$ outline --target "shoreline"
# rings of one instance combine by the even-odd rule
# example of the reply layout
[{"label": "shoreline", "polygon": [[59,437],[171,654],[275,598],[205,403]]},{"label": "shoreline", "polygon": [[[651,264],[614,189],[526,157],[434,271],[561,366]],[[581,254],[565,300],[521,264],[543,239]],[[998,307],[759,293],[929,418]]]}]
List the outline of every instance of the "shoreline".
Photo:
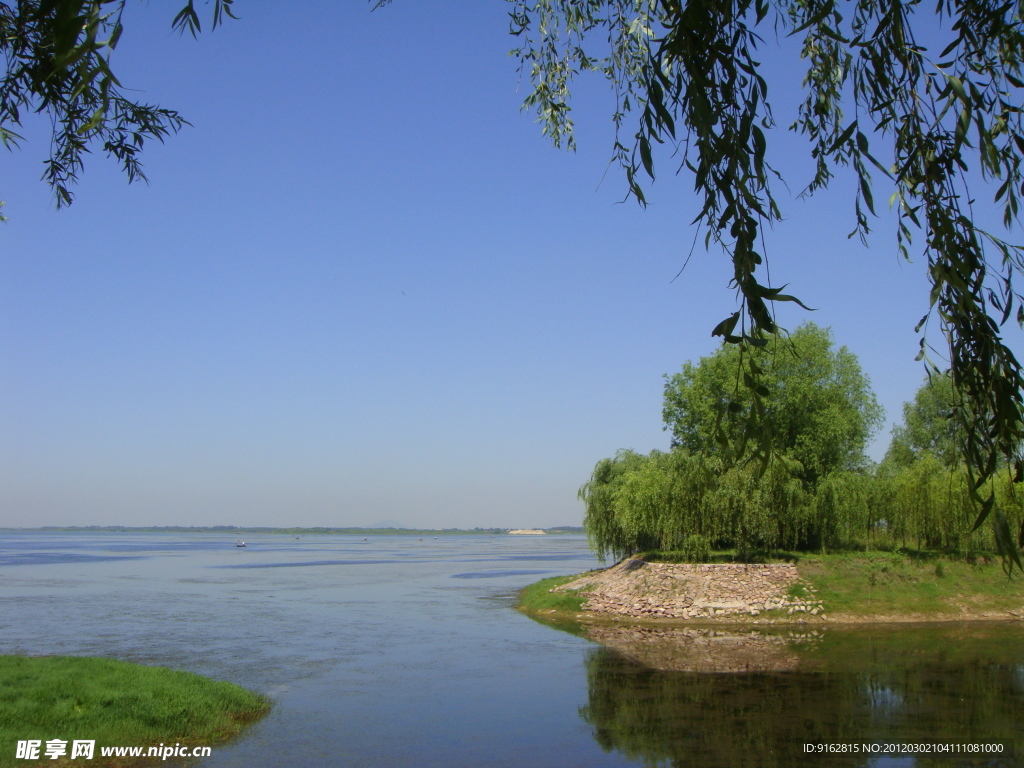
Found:
[{"label": "shoreline", "polygon": [[1013,614],[984,613],[936,616],[928,614],[877,614],[873,615],[833,614],[823,618],[773,618],[719,617],[704,619],[640,618],[583,611],[579,612],[552,609],[534,611],[519,605],[518,610],[531,617],[546,622],[557,622],[570,621],[582,624],[660,628],[697,628],[742,627],[763,628],[778,627],[782,628],[799,626],[820,628],[829,626],[848,627],[863,625],[868,626],[986,623],[999,623],[1024,622],[1024,616]]},{"label": "shoreline", "polygon": [[806,564],[685,564],[650,562],[633,556],[608,568],[535,582],[521,590],[517,609],[543,622],[670,628],[740,626],[756,628],[803,626],[807,627],[947,624],[1024,621],[1024,586],[1019,581],[951,563],[935,565],[912,563],[912,569],[900,570],[901,557],[890,553],[876,556],[808,556]]}]

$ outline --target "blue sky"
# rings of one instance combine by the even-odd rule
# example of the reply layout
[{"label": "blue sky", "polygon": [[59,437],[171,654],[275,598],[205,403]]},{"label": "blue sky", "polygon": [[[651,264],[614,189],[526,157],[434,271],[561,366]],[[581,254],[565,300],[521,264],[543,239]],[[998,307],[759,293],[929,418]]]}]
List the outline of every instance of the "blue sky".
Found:
[{"label": "blue sky", "polygon": [[[694,237],[692,180],[673,177],[664,161],[645,210],[624,199],[625,182],[614,169],[605,176],[612,140],[610,91],[599,81],[581,81],[576,104],[579,150],[555,151],[520,105],[528,86],[518,80],[504,2],[401,0],[375,13],[361,2],[239,3],[240,19],[194,41],[169,31],[177,3],[132,4],[113,64],[122,81],[148,101],[179,110],[193,125],[144,154],[149,183],[129,186],[114,164],[98,154],[89,159],[72,208],[57,212],[40,175],[48,143],[41,120],[26,120],[24,146],[3,157],[2,197],[9,220],[0,234],[0,525],[261,525],[542,526],[579,524],[583,513],[575,492],[598,460],[620,449],[668,448],[660,420],[662,375],[716,348],[709,331],[735,308],[726,259],[699,250],[676,280]],[[793,193],[779,187],[787,221],[766,236],[773,284],[787,283],[816,313],[785,307],[779,318],[788,328],[812,318],[858,355],[889,418],[870,453],[882,457],[891,424],[923,378],[913,326],[928,308],[923,268],[897,260],[890,216],[884,212],[868,249],[851,239],[853,180],[840,177],[830,192],[808,202],[793,199],[809,176],[800,141],[779,131],[772,149]],[[790,123],[799,68],[780,57],[774,102],[780,125]]]}]

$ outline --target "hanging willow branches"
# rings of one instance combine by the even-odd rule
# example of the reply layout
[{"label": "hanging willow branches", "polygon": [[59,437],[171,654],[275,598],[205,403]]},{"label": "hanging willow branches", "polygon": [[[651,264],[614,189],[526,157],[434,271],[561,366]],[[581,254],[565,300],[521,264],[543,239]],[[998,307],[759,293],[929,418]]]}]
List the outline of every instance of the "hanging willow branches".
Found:
[{"label": "hanging willow branches", "polygon": [[[47,114],[52,125],[50,157],[45,161],[44,179],[53,189],[58,209],[73,202],[73,186],[83,168],[86,155],[97,147],[118,162],[130,182],[146,178],[139,158],[147,140],[162,140],[188,123],[177,111],[141,103],[126,95],[125,90],[111,68],[110,58],[124,30],[122,19],[126,0],[21,0],[17,2],[0,2],[0,54],[6,66],[0,84],[0,143],[9,148],[17,145],[22,138],[17,131],[26,112]],[[193,1],[189,1],[173,19],[173,27],[182,32],[199,33],[201,26]],[[214,0],[212,7],[212,27],[232,15],[232,0]]]},{"label": "hanging willow branches", "polygon": [[[1024,41],[1021,3],[998,0],[939,0],[937,7],[910,0],[689,0],[512,0],[512,32],[522,41],[514,52],[534,86],[524,104],[539,115],[544,133],[558,145],[574,146],[570,100],[572,79],[584,70],[600,73],[610,81],[616,93],[614,157],[624,171],[631,194],[644,205],[643,177],[655,177],[655,146],[666,143],[681,156],[703,204],[697,220],[706,230],[705,246],[719,246],[731,260],[741,307],[711,331],[739,348],[739,376],[727,412],[745,419],[739,440],[733,440],[733,461],[745,454],[758,459],[763,472],[775,451],[762,372],[750,351],[776,332],[772,303],[799,300],[768,284],[761,268],[766,256],[758,250],[761,231],[782,217],[771,183],[777,174],[767,160],[768,139],[775,124],[762,63],[756,58],[762,30],[798,37],[806,65],[805,98],[791,128],[807,136],[817,168],[804,194],[825,189],[840,166],[851,170],[857,179],[854,234],[867,237],[879,178],[890,188],[898,219],[898,249],[906,259],[916,250],[928,261],[930,312],[915,329],[921,334],[921,358],[937,371],[940,366],[929,359],[928,319],[935,318],[957,395],[954,412],[975,509],[974,528],[990,520],[996,546],[1008,567],[1021,566],[1024,526],[1012,527],[990,488],[998,469],[1008,463],[1021,475],[1024,438],[1024,374],[1000,330],[1010,320],[1024,326],[1020,291],[1014,284],[1024,270],[1022,247],[975,225],[966,176],[974,172],[990,183],[1007,228],[1019,227],[1024,131],[1021,120]],[[921,27],[934,26],[936,11],[943,26],[939,51],[919,42]]]}]

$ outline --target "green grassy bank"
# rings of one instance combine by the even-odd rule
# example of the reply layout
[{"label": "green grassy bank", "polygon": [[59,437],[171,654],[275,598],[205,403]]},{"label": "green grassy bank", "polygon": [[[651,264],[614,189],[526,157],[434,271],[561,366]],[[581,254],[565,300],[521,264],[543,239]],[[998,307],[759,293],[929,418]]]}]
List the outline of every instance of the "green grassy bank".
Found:
[{"label": "green grassy bank", "polygon": [[[101,758],[101,746],[128,746],[147,747],[159,745],[211,746],[232,737],[269,710],[268,699],[230,683],[212,680],[195,674],[101,658],[0,656],[0,768],[31,765],[71,766],[78,765],[103,766],[154,765],[161,763],[159,758],[135,760]],[[17,742],[31,739],[45,741],[56,739],[68,741],[68,756],[47,760],[41,749],[39,762],[15,758]],[[70,759],[72,740],[95,740],[94,760]]]},{"label": "green grassy bank", "polygon": [[[813,587],[817,598],[823,600],[826,616],[843,621],[920,620],[940,621],[1007,618],[1024,619],[1024,579],[1018,574],[1009,580],[996,560],[981,558],[971,562],[931,553],[896,551],[784,556],[777,561],[795,562],[802,579]],[[575,617],[583,611],[584,599],[574,592],[550,593],[550,589],[577,577],[571,576],[546,579],[526,587],[520,594],[519,608],[526,613],[548,619]],[[654,562],[681,562],[683,557],[660,551],[644,558]],[[730,553],[715,553],[712,562],[730,562]]]},{"label": "green grassy bank", "polygon": [[887,616],[923,616],[940,620],[981,618],[985,617],[1024,618],[1024,581],[1018,573],[1010,580],[996,559],[981,559],[972,563],[932,554],[911,552],[874,552],[825,555],[804,555],[796,563],[801,576],[813,586],[829,611],[838,616],[862,616],[868,619]]}]

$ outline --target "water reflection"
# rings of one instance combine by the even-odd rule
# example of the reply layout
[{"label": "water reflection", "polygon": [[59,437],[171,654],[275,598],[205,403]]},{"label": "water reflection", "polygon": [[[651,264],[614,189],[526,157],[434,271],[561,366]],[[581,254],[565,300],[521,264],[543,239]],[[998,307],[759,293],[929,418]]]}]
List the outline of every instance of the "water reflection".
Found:
[{"label": "water reflection", "polygon": [[[648,765],[799,766],[840,765],[1024,765],[1024,692],[1021,685],[1024,631],[1018,626],[888,627],[827,631],[793,635],[742,631],[725,633],[708,630],[655,631],[587,626],[586,635],[603,643],[585,662],[589,690],[588,704],[579,711],[600,746]],[[840,759],[804,753],[805,743],[1003,742],[1014,746],[1018,758],[975,762],[959,759],[900,761],[859,756]]]},{"label": "water reflection", "polygon": [[823,637],[820,631],[771,633],[731,629],[723,630],[711,628],[676,628],[630,627],[610,625],[593,625],[586,628],[585,636],[649,668],[664,671],[714,673],[769,672],[793,671],[800,663],[794,646],[815,641]]}]

